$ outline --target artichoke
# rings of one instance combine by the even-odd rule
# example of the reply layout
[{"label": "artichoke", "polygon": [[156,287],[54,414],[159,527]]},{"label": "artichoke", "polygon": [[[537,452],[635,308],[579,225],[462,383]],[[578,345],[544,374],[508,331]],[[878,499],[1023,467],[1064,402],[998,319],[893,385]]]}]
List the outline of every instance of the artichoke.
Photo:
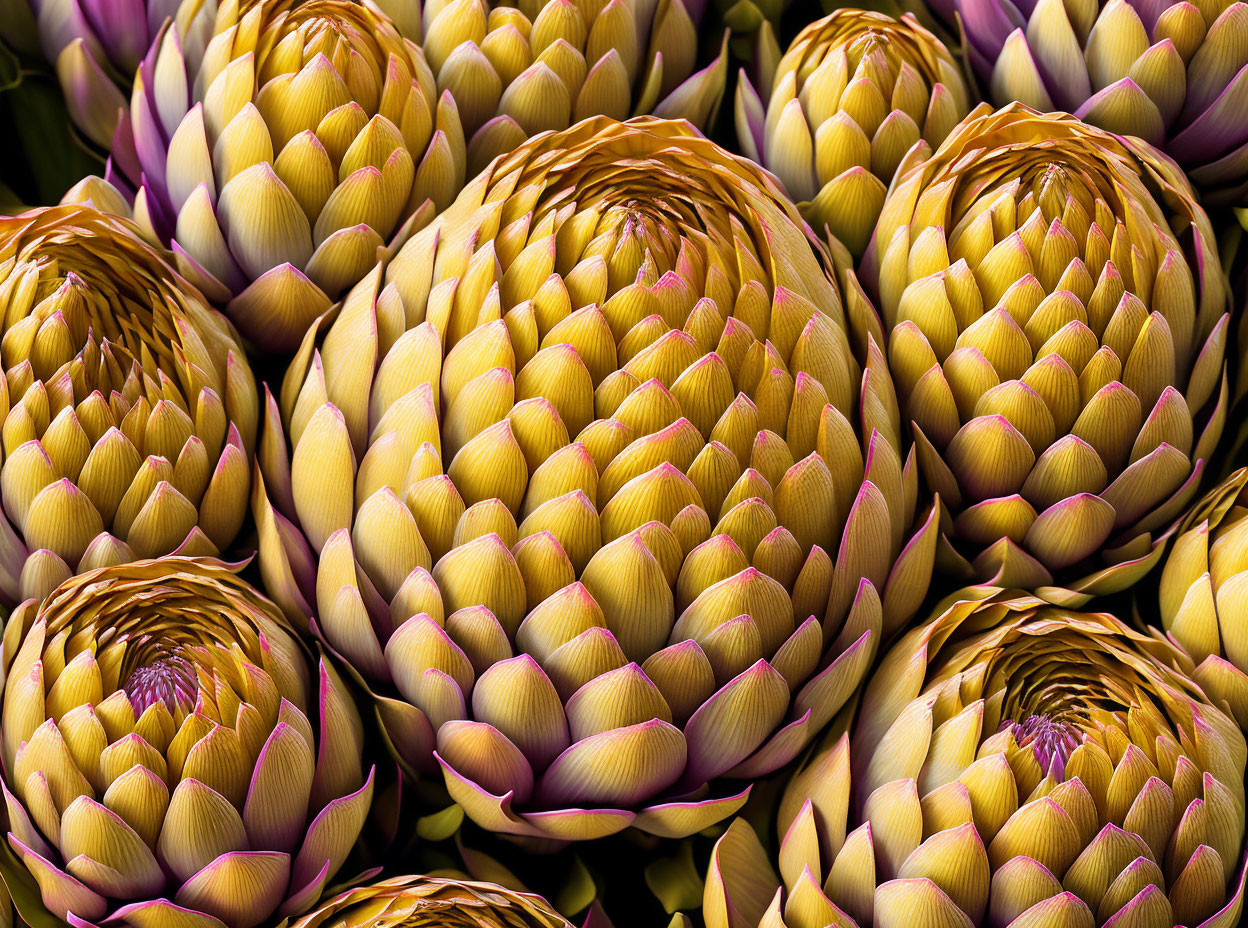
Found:
[{"label": "artichoke", "polygon": [[[424,51],[440,88],[455,96],[467,141],[469,175],[482,171],[496,155],[510,153],[527,138],[547,130],[561,130],[590,116],[604,115],[623,120],[636,113],[688,119],[701,129],[713,122],[726,84],[727,56],[723,49],[711,64],[697,72],[698,26],[707,0],[427,0],[423,9]],[[412,8],[402,0],[393,6]]]},{"label": "artichoke", "polygon": [[26,601],[9,616],[4,636],[3,791],[8,813],[8,843],[25,869],[10,859],[5,879],[33,877],[48,911],[75,924],[224,926],[250,928],[278,912],[297,914],[314,904],[355,843],[371,804],[373,773],[362,771],[363,727],[343,680],[327,661],[314,662],[281,612],[219,561],[168,556],[100,569],[68,579],[41,605]]},{"label": "artichoke", "polygon": [[807,26],[794,40],[769,82],[773,88],[766,105],[743,73],[736,94],[736,128],[743,152],[776,173],[815,230],[829,229],[857,258],[865,250],[895,171],[908,151],[918,145],[914,157],[927,158],[969,111],[970,91],[948,49],[909,12],[898,20],[880,13],[845,8]]},{"label": "artichoke", "polygon": [[944,563],[957,574],[1068,598],[1124,589],[1161,556],[1154,536],[1180,515],[1194,494],[1224,422],[1228,400],[1224,356],[1228,332],[1228,291],[1209,221],[1174,164],[1141,142],[1120,139],[1066,115],[1041,115],[1018,103],[994,113],[979,112],[962,123],[931,157],[902,170],[885,203],[866,261],[868,278],[877,280],[889,337],[889,356],[906,416],[914,423],[920,470],[952,512]]},{"label": "artichoke", "polygon": [[307,617],[374,694],[379,719],[396,756],[412,771],[441,769],[450,796],[487,830],[564,841],[604,836],[632,826],[660,836],[689,835],[733,813],[749,788],[708,789],[721,776],[749,780],[792,760],[855,690],[880,642],[919,607],[930,580],[938,534],[937,508],[914,519],[917,489],[912,454],[902,453],[895,395],[884,365],[878,320],[850,272],[843,294],[826,269],[824,248],[765,171],[703,139],[690,124],[645,117],[621,123],[602,117],[530,140],[473,181],[453,206],[360,283],[303,341],[276,401],[268,401],[254,502],[266,588],[298,622]]},{"label": "artichoke", "polygon": [[246,336],[266,351],[292,351],[310,323],[375,263],[377,249],[427,214],[426,200],[439,210],[450,203],[465,180],[466,150],[455,102],[448,92],[440,96],[423,54],[371,0],[265,0],[247,5],[234,0],[216,10],[214,30],[201,54],[183,43],[196,38],[171,25],[158,36],[136,75],[129,118],[120,125],[107,177],[122,193],[133,193],[134,217],[152,239],[170,243],[182,273],[227,311]]},{"label": "artichoke", "polygon": [[[1244,628],[1245,608],[1248,603],[1248,517],[1248,467],[1235,472],[1197,504],[1178,528],[1161,574],[1159,591],[1149,590],[1150,609],[1160,610],[1160,623],[1168,633],[1184,647],[1198,665],[1193,676],[1212,697],[1234,701],[1233,693],[1248,692],[1248,630]],[[1241,725],[1248,728],[1248,716],[1237,716]]]},{"label": "artichoke", "polygon": [[746,823],[736,821],[716,845],[706,886],[704,911],[708,928],[742,925],[902,928],[1122,928],[1141,925],[1234,928],[1242,911],[1245,741],[1235,720],[1191,679],[1192,660],[1176,645],[1132,631],[1111,615],[1073,612],[1022,594],[982,586],[955,594],[890,651],[866,689],[854,732],[833,740],[789,782],[778,809],[779,850],[773,859]]},{"label": "artichoke", "polygon": [[572,928],[571,924],[561,916],[540,896],[511,890],[497,884],[430,876],[399,876],[348,889],[291,924],[289,928],[369,928],[381,924],[395,928],[422,928],[427,925],[442,928]]},{"label": "artichoke", "polygon": [[254,379],[235,330],[143,240],[132,223],[84,206],[41,209],[0,220],[0,305],[7,307],[0,325],[0,359],[6,375],[0,383],[4,454],[0,472],[0,602],[10,606],[29,597],[38,599],[77,571],[172,553],[217,555],[231,545],[246,515],[259,403]]},{"label": "artichoke", "polygon": [[1248,187],[1248,4],[1234,0],[1199,3],[1169,0],[1146,4],[1116,0],[1069,3],[1057,0],[956,0],[971,61],[999,105],[1017,100],[1042,110],[1068,110],[1086,121],[1116,133],[1137,136],[1167,151],[1184,169],[1209,202],[1244,204]]}]

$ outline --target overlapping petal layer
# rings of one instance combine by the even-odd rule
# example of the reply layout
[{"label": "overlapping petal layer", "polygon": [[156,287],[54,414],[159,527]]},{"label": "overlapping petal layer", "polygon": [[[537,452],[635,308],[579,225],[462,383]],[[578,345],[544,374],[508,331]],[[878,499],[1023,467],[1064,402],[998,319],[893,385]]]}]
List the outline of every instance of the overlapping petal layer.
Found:
[{"label": "overlapping petal layer", "polygon": [[267,351],[292,351],[310,323],[375,263],[377,250],[423,216],[452,202],[466,176],[466,147],[455,101],[449,92],[439,93],[423,54],[370,0],[263,0],[249,5],[232,0],[219,6],[210,38],[170,26],[154,42],[136,77],[129,118],[120,125],[107,179],[134,195],[134,216],[152,237],[171,244],[182,272],[225,308],[245,335]]},{"label": "overlapping petal layer", "polygon": [[1187,171],[1194,185],[1211,201],[1243,203],[1248,192],[1248,5],[1238,0],[1147,0],[956,0],[971,59],[998,104],[1019,101],[1042,110],[1065,110],[1115,133],[1137,136],[1165,150]]},{"label": "overlapping petal layer", "polygon": [[1228,928],[1237,924],[1243,901],[1245,739],[1232,714],[1216,706],[1191,678],[1192,659],[1169,641],[1136,633],[1110,615],[1067,611],[1026,596],[981,586],[951,597],[889,652],[867,688],[855,729],[822,750],[790,782],[779,807],[779,853],[769,856],[748,824],[737,821],[715,847],[703,909],[709,928],[732,925],[809,926],[1077,928],[1141,926]]},{"label": "overlapping petal layer", "polygon": [[512,891],[496,884],[425,876],[399,876],[348,889],[291,924],[290,928],[371,928],[377,924],[393,928],[419,928],[424,925],[442,928],[571,928],[571,924],[561,916],[540,896]]},{"label": "overlapping petal layer", "polygon": [[33,878],[49,911],[78,925],[183,926],[190,928],[251,928],[278,912],[296,914],[314,904],[353,846],[371,805],[373,774],[362,769],[363,727],[343,680],[325,659],[314,663],[279,609],[216,560],[168,557],[100,569],[65,581],[41,606],[27,600],[9,616],[4,636],[3,758],[9,846]]},{"label": "overlapping petal layer", "polygon": [[748,790],[706,788],[723,776],[749,780],[792,760],[855,690],[879,645],[920,606],[938,543],[938,505],[915,517],[914,455],[902,452],[895,395],[882,359],[879,322],[850,272],[843,294],[827,271],[822,246],[766,173],[700,137],[689,124],[642,117],[623,124],[602,118],[532,140],[470,183],[456,203],[368,277],[306,339],[268,412],[255,505],[266,588],[292,616],[316,616],[317,630],[374,691],[380,722],[397,755],[412,769],[440,764],[449,792],[479,824],[496,831],[561,840],[601,837],[632,825],[660,836],[689,835],[738,809]]},{"label": "overlapping petal layer", "polygon": [[889,336],[890,361],[906,415],[914,422],[922,475],[954,512],[945,563],[950,570],[1032,590],[1059,582],[1044,595],[1069,597],[1124,589],[1161,555],[1155,536],[1184,512],[1221,432],[1227,409],[1228,290],[1208,218],[1174,164],[1139,141],[1126,142],[1065,115],[1041,115],[1019,104],[966,119],[932,157],[900,175],[886,202],[865,264],[878,285]]},{"label": "overlapping petal layer", "polygon": [[857,258],[865,250],[893,175],[911,147],[919,146],[912,158],[927,158],[970,110],[970,90],[946,46],[908,13],[898,20],[880,13],[845,8],[805,27],[789,47],[769,83],[772,89],[766,105],[744,73],[737,87],[735,122],[743,153],[776,173],[811,224],[821,232],[826,226]]},{"label": "overlapping petal layer", "polygon": [[40,599],[74,572],[171,553],[216,555],[231,545],[246,515],[259,403],[254,379],[236,332],[125,220],[83,206],[40,209],[0,221],[0,344],[3,463],[0,467],[0,599],[10,606],[29,597]]},{"label": "overlapping petal layer", "polygon": [[[469,175],[478,174],[496,155],[510,153],[527,138],[547,130],[560,130],[589,117],[603,115],[622,120],[636,113],[687,119],[702,129],[713,122],[724,92],[728,62],[725,48],[707,67],[698,70],[698,28],[707,0],[427,0],[423,9],[424,49],[440,90],[451,92],[456,100],[467,139]],[[401,24],[404,7],[410,17],[411,5],[397,0],[386,5]],[[419,21],[410,28],[420,31]]]},{"label": "overlapping petal layer", "polygon": [[[1248,690],[1248,629],[1244,628],[1248,607],[1248,500],[1248,469],[1240,469],[1201,500],[1185,518],[1165,559],[1159,589],[1141,589],[1138,594],[1150,597],[1145,614],[1152,617],[1159,611],[1162,627],[1190,653],[1197,664],[1194,677],[1210,696],[1226,700],[1235,707]],[[1248,727],[1248,716],[1238,715],[1239,724]]]}]

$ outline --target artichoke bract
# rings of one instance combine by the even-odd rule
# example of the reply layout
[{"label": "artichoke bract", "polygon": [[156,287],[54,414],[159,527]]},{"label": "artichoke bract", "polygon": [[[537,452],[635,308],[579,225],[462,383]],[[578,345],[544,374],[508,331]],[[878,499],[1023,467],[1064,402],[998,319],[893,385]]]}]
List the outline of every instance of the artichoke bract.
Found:
[{"label": "artichoke bract", "polygon": [[790,761],[853,693],[879,645],[920,605],[930,579],[938,534],[938,507],[916,516],[914,457],[901,451],[898,410],[871,307],[852,276],[841,293],[818,240],[764,170],[707,142],[686,121],[598,119],[532,140],[472,182],[453,206],[351,291],[341,308],[309,333],[266,417],[254,503],[266,589],[295,617],[314,616],[317,630],[374,693],[380,722],[397,756],[413,771],[440,769],[452,798],[488,830],[559,841],[601,837],[631,826],[665,837],[691,834],[731,814],[746,798],[749,785],[707,787],[724,776],[747,781]]},{"label": "artichoke bract", "polygon": [[1194,3],[1184,0],[1138,3],[1115,0],[1079,3],[1055,0],[956,0],[970,59],[999,105],[1016,100],[1042,110],[1065,110],[1110,131],[1141,138],[1167,151],[1183,168],[1208,202],[1244,204],[1248,181],[1248,4],[1234,0]]},{"label": "artichoke bract", "polygon": [[278,912],[296,915],[315,903],[354,845],[372,802],[373,772],[362,770],[363,726],[343,680],[327,660],[314,661],[280,610],[216,560],[169,557],[101,569],[66,580],[41,606],[27,600],[9,616],[4,636],[3,789],[8,815],[8,844],[34,880],[48,911],[77,925],[118,924],[143,928],[156,924],[250,928]]},{"label": "artichoke bract", "polygon": [[[1180,647],[1133,631],[1109,614],[1071,612],[1023,594],[982,587],[962,591],[938,606],[932,619],[902,638],[884,659],[867,688],[853,730],[828,744],[790,780],[778,808],[779,853],[771,856],[745,821],[735,821],[713,851],[703,909],[708,928],[742,925],[907,928],[1085,928],[1148,925],[1234,928],[1242,911],[1245,741],[1232,715],[1191,680],[1192,660]],[[1248,705],[1241,690],[1236,712]]]},{"label": "artichoke bract", "polygon": [[903,170],[887,198],[866,261],[868,279],[878,282],[892,366],[906,416],[914,423],[919,464],[927,483],[953,512],[944,564],[958,574],[1064,597],[1122,590],[1149,569],[1162,552],[1156,539],[1190,502],[1222,430],[1227,408],[1228,288],[1209,221],[1174,164],[1143,143],[1125,141],[1066,115],[1042,115],[1017,104],[993,113],[979,111],[960,125],[931,157]]},{"label": "artichoke bract", "polygon": [[232,543],[246,515],[259,403],[255,382],[237,333],[125,220],[84,206],[43,208],[0,220],[0,348],[5,375],[0,385],[4,457],[0,470],[0,600],[9,606],[29,597],[39,599],[73,573],[120,562],[172,553],[217,555]]},{"label": "artichoke bract", "polygon": [[399,876],[348,889],[290,924],[289,928],[320,928],[327,925],[337,928],[368,928],[380,924],[398,928],[422,928],[427,925],[442,928],[572,928],[571,923],[557,913],[545,899],[534,894],[517,892],[492,883],[427,876]]},{"label": "artichoke bract", "polygon": [[[665,118],[686,118],[701,129],[713,122],[725,89],[728,62],[725,49],[705,68],[698,70],[698,28],[707,0],[427,0],[423,8],[424,50],[440,89],[454,94],[467,139],[469,175],[476,175],[497,155],[510,153],[527,138],[548,130],[560,130],[589,117],[603,115],[623,120],[634,114],[652,113]],[[395,1],[386,8],[406,6]]]},{"label": "artichoke bract", "polygon": [[[1150,619],[1157,609],[1162,627],[1190,653],[1197,666],[1194,677],[1211,696],[1233,700],[1233,693],[1248,692],[1248,637],[1245,633],[1244,620],[1248,594],[1248,469],[1239,469],[1194,506],[1177,531],[1161,572],[1159,589],[1148,589]],[[1240,724],[1248,727],[1248,716],[1238,716]]]},{"label": "artichoke bract", "polygon": [[170,244],[181,272],[215,301],[260,348],[277,353],[294,349],[307,326],[374,265],[378,250],[424,213],[449,205],[465,181],[466,147],[454,98],[438,91],[423,54],[370,0],[264,0],[248,5],[231,0],[217,9],[213,32],[201,53],[190,54],[178,27],[170,25],[154,42],[136,76],[129,118],[120,124],[106,178],[125,194],[133,194],[134,217],[152,238]]},{"label": "artichoke bract", "polygon": [[845,8],[803,28],[780,61],[766,105],[743,72],[737,86],[735,118],[742,151],[777,175],[815,230],[827,228],[858,258],[865,250],[895,171],[911,147],[919,146],[916,157],[928,157],[970,110],[970,92],[949,50],[909,12],[897,20],[885,14]]}]

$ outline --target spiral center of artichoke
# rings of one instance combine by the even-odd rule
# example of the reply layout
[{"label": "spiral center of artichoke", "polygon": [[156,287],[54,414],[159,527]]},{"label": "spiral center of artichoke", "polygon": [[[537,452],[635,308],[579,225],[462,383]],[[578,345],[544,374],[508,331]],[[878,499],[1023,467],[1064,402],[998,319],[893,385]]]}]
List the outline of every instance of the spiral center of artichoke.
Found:
[{"label": "spiral center of artichoke", "polygon": [[173,655],[166,655],[148,664],[136,668],[122,686],[132,704],[137,718],[150,706],[162,701],[173,717],[194,710],[198,686],[198,680],[194,667],[183,658]]},{"label": "spiral center of artichoke", "polygon": [[1066,168],[1062,165],[1050,162],[1046,164],[1035,184],[1036,199],[1045,218],[1051,221],[1062,216],[1065,207],[1070,179]]},{"label": "spiral center of artichoke", "polygon": [[863,32],[859,38],[851,45],[849,62],[851,67],[856,69],[862,58],[881,52],[886,56],[889,50],[889,37],[877,29],[871,28]]},{"label": "spiral center of artichoke", "polygon": [[1008,720],[1002,723],[1001,730],[1009,728],[1020,746],[1031,748],[1041,769],[1059,780],[1063,779],[1066,761],[1080,742],[1079,731],[1071,724],[1042,715],[1030,715],[1021,723]]}]

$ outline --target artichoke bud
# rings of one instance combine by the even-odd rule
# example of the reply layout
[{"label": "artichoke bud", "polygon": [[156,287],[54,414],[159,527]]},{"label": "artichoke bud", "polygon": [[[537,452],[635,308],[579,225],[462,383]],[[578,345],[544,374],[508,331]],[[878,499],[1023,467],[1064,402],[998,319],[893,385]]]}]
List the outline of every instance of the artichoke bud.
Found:
[{"label": "artichoke bud", "polygon": [[[1018,104],[994,113],[982,110],[959,127],[934,154],[899,179],[885,205],[866,263],[878,286],[903,408],[917,429],[916,455],[925,480],[953,509],[949,569],[1031,588],[1063,583],[1080,596],[1127,585],[1156,563],[1158,534],[1187,506],[1223,426],[1228,400],[1225,366],[1227,289],[1208,220],[1189,185],[1144,143],[1120,144],[1116,138],[1064,115],[1042,115]],[[990,164],[1002,170],[968,197],[966,185]],[[959,159],[974,147],[973,163]],[[1030,157],[1039,144],[1045,157]]]},{"label": "artichoke bud", "polygon": [[1248,653],[1240,639],[1237,618],[1241,591],[1248,580],[1248,549],[1244,548],[1247,531],[1244,488],[1248,474],[1241,468],[1196,503],[1179,525],[1163,564],[1155,605],[1162,627],[1187,650],[1197,665],[1192,677],[1214,698],[1228,700],[1233,707],[1238,705],[1230,695],[1241,687],[1248,669]]},{"label": "artichoke bud", "polygon": [[697,29],[705,3],[681,0],[656,4],[633,0],[538,0],[497,7],[492,0],[451,0],[423,6],[423,47],[439,90],[451,92],[458,105],[467,141],[469,174],[477,174],[499,155],[513,151],[525,138],[550,130],[561,130],[590,117],[607,116],[621,121],[635,112],[687,119],[701,128],[711,124],[725,89],[728,62],[725,48],[705,69],[697,70]]},{"label": "artichoke bud", "polygon": [[[60,919],[140,925],[171,911],[242,928],[263,922],[280,910],[294,915],[316,902],[325,880],[341,866],[362,828],[372,802],[373,772],[362,765],[362,724],[343,680],[329,663],[314,661],[281,611],[217,560],[176,556],[103,566],[62,580],[41,604],[29,599],[10,614],[5,637],[18,647],[6,651],[3,750],[10,847],[39,885],[43,905]],[[217,823],[210,836],[193,824],[209,819]],[[240,879],[255,889],[246,895],[231,891]],[[97,544],[101,561],[110,555]]]},{"label": "artichoke bud", "polygon": [[[621,124],[602,117],[528,142],[492,166],[447,212],[414,235],[307,334],[270,425],[289,460],[264,455],[267,496],[256,499],[264,573],[295,617],[315,602],[316,626],[379,699],[402,702],[428,725],[386,726],[396,755],[412,772],[438,772],[472,819],[489,829],[529,838],[589,839],[634,826],[657,835],[689,835],[739,809],[749,788],[708,786],[722,776],[748,780],[786,763],[853,694],[878,646],[915,612],[926,591],[936,555],[939,506],[917,513],[914,458],[897,447],[899,414],[874,336],[852,320],[867,318],[852,273],[843,291],[822,245],[765,171],[706,142],[688,123],[642,118]],[[391,307],[384,293],[397,293],[406,332],[381,336]],[[560,11],[548,4],[532,26],[534,36]],[[472,12],[463,2],[443,5],[437,19]],[[307,550],[317,562],[311,575],[293,569]],[[328,472],[356,493],[325,492]],[[277,531],[284,520],[301,529],[302,540]]]},{"label": "artichoke bud", "polygon": [[829,231],[857,258],[865,251],[888,188],[900,166],[936,148],[970,110],[971,93],[951,53],[937,37],[922,26],[911,12],[898,19],[865,10],[839,10],[802,29],[771,73],[762,75],[764,90],[771,88],[766,102],[747,77],[738,84],[735,122],[743,152],[775,172],[817,232]]},{"label": "artichoke bud", "polygon": [[471,881],[466,878],[419,876],[397,876],[350,887],[292,923],[290,928],[319,928],[330,923],[348,928],[363,928],[381,921],[399,928],[423,928],[439,924],[467,922],[486,928],[572,928],[570,924],[541,896],[509,889],[495,883]]},{"label": "artichoke bud", "polygon": [[[887,653],[864,693],[860,714],[847,731],[843,724],[787,782],[775,813],[779,852],[772,856],[746,821],[733,821],[712,854],[703,911],[708,925],[759,924],[1094,926],[1143,919],[1210,925],[1235,916],[1242,904],[1242,790],[1244,689],[1215,706],[1191,675],[1192,659],[1172,642],[1136,633],[1111,615],[1073,612],[1021,593],[976,586],[950,597]],[[1226,827],[1210,826],[1211,815],[1221,817]]]},{"label": "artichoke bud", "polygon": [[998,105],[1016,101],[1043,110],[1063,110],[1115,134],[1136,137],[1167,152],[1209,204],[1222,205],[1241,201],[1248,179],[1240,155],[1248,135],[1231,102],[1248,84],[1248,52],[1242,43],[1248,24],[1248,8],[1238,1],[1203,4],[1170,1],[1144,12],[1121,0],[1082,5],[1077,11],[1045,2],[1029,10],[993,0],[959,5],[970,61]]},{"label": "artichoke bud", "polygon": [[[242,332],[267,351],[292,351],[305,328],[373,265],[377,249],[393,241],[408,225],[449,204],[467,177],[466,144],[454,96],[440,91],[420,47],[403,36],[379,6],[348,0],[299,5],[283,0],[221,5],[202,53],[194,53],[182,22],[170,23],[155,38],[137,72],[129,115],[120,122],[108,179],[133,205],[133,215],[149,237],[174,246],[180,271],[225,308]],[[69,196],[116,203],[117,196],[96,183]]]},{"label": "artichoke bud", "polygon": [[0,359],[6,373],[0,392],[5,456],[0,479],[9,542],[0,587],[7,602],[42,597],[70,575],[125,560],[171,554],[216,556],[231,546],[245,516],[250,483],[249,458],[259,414],[255,383],[235,329],[141,237],[134,224],[87,207],[72,206],[33,211],[0,223],[0,254],[7,259],[4,285],[9,307],[0,341]]}]

